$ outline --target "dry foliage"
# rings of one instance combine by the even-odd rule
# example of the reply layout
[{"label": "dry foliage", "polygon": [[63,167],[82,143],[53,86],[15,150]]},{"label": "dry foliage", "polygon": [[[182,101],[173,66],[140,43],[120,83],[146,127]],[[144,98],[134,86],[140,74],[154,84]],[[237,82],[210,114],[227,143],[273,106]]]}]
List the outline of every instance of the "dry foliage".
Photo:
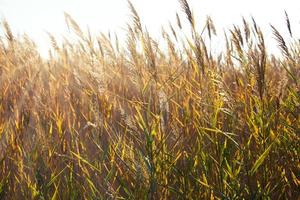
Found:
[{"label": "dry foliage", "polygon": [[[264,36],[256,22],[243,19],[243,27],[234,26],[230,33],[230,37],[226,36],[227,44],[221,55],[214,55],[207,44],[217,33],[212,20],[208,16],[204,30],[198,34],[192,11],[186,0],[179,0],[191,26],[192,38],[181,37],[183,21],[176,13],[176,26],[170,24],[169,30],[164,30],[162,34],[168,47],[167,51],[161,50],[158,43],[152,38],[143,26],[139,16],[133,5],[129,3],[133,19],[132,25],[128,25],[127,45],[123,46],[103,33],[96,37],[84,32],[69,15],[65,14],[67,26],[79,37],[77,43],[66,40],[60,45],[50,33],[49,36],[53,47],[47,60],[41,58],[34,43],[27,36],[17,37],[13,35],[7,22],[3,22],[5,34],[1,39],[0,50],[0,198],[7,199],[295,199],[299,198],[300,174],[300,90],[299,86],[300,70],[300,43],[292,37],[293,44],[289,46],[276,28],[271,26],[283,56],[269,55],[264,42]],[[286,13],[287,27],[291,38],[292,34],[290,21]],[[209,40],[204,38],[206,33]]]}]

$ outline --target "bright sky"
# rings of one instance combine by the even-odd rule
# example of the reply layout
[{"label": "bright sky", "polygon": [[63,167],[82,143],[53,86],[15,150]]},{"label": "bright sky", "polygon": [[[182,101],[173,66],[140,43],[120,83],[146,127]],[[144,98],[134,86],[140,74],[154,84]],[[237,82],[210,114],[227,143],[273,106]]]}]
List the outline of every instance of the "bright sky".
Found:
[{"label": "bright sky", "polygon": [[[46,52],[49,45],[49,40],[47,36],[46,31],[50,32],[57,36],[67,32],[67,26],[65,25],[64,12],[68,12],[84,30],[88,25],[94,33],[101,31],[107,33],[107,31],[116,32],[121,35],[125,33],[124,29],[129,21],[130,12],[128,8],[127,0],[0,0],[0,14],[2,18],[6,18],[15,34],[25,32],[35,40],[38,44],[42,53]],[[288,12],[294,32],[299,32],[300,16],[300,0],[249,0],[245,1],[241,0],[188,0],[197,20],[200,25],[204,23],[207,15],[210,15],[214,21],[218,32],[222,34],[223,28],[228,27],[232,28],[232,24],[241,23],[241,15],[249,19],[252,14],[258,23],[263,29],[267,33],[266,37],[272,39],[269,24],[275,25],[283,35],[287,32],[285,24],[284,9]],[[169,21],[176,24],[176,12],[185,17],[182,12],[178,0],[131,0],[139,14],[143,23],[153,35],[159,37],[162,25],[167,25]]]}]

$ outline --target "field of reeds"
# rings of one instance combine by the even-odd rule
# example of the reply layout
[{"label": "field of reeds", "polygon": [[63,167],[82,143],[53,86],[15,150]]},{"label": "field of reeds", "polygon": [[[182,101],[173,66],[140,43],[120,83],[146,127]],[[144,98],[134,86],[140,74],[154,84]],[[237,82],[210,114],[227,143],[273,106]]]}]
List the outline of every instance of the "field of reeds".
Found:
[{"label": "field of reeds", "polygon": [[[41,57],[34,42],[27,36],[15,36],[5,19],[1,24],[5,34],[0,41],[0,199],[300,199],[300,39],[295,37],[287,13],[285,21],[289,35],[282,35],[275,27],[270,26],[282,55],[273,56],[266,47],[264,34],[254,19],[241,19],[243,24],[226,31],[225,46],[220,54],[211,53],[213,48],[209,44],[217,34],[212,19],[208,17],[204,27],[199,27],[186,0],[180,0],[183,12],[177,15],[177,22],[164,29],[162,36],[165,48],[150,36],[133,5],[129,2],[132,18],[127,29],[127,40],[119,42],[117,37],[101,34],[95,36],[81,29],[69,14],[65,14],[66,24],[77,37],[76,41],[65,39],[61,44],[49,33],[52,46],[47,59]],[[190,35],[183,34],[182,26],[190,26]]]}]

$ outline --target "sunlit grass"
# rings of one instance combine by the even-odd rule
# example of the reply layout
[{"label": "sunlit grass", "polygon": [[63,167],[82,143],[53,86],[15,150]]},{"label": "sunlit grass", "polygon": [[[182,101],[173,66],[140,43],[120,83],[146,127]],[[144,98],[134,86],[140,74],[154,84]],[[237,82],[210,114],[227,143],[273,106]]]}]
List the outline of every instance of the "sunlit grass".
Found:
[{"label": "sunlit grass", "polygon": [[[191,28],[191,36],[185,36],[181,25],[187,21],[177,15],[177,23],[167,28],[161,33],[168,50],[163,50],[147,31],[133,5],[129,2],[129,8],[132,14],[132,22],[128,26],[128,36],[124,46],[109,35],[102,34],[94,36],[82,30],[69,14],[65,15],[67,25],[78,38],[76,42],[66,40],[61,44],[49,33],[52,46],[47,60],[41,58],[34,43],[27,36],[17,37],[11,32],[7,21],[2,21],[5,37],[0,38],[0,198],[7,199],[295,199],[299,198],[300,174],[300,87],[300,46],[298,38],[294,38],[288,16],[286,18],[289,35],[282,36],[274,26],[270,27],[283,55],[277,57],[270,54],[265,44],[264,36],[254,19],[244,20],[241,27],[236,26],[227,32],[226,46],[220,55],[213,54],[209,44],[217,34],[212,19],[208,17],[204,28],[198,30],[191,10],[186,0],[180,0],[181,5]],[[293,42],[288,46],[286,38]]]}]

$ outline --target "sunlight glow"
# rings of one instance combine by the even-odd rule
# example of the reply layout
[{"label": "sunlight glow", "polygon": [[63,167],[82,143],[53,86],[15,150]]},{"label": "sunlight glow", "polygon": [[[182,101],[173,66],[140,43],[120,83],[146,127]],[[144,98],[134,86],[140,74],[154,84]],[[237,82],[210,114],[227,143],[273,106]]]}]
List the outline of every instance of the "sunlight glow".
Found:
[{"label": "sunlight glow", "polygon": [[[25,32],[36,41],[40,49],[43,53],[47,52],[49,45],[49,40],[45,31],[47,31],[53,34],[58,38],[67,31],[63,13],[66,12],[72,16],[83,29],[88,26],[93,33],[103,32],[107,34],[108,30],[121,36],[125,34],[126,23],[130,23],[130,15],[127,0],[41,0],[0,0],[0,14],[2,18],[6,18],[15,33],[21,33]],[[283,34],[288,33],[285,27],[284,10],[288,12],[293,26],[298,26],[300,19],[298,12],[300,8],[300,4],[296,0],[274,1],[268,0],[264,1],[260,0],[245,1],[235,0],[229,0],[225,1],[217,0],[188,0],[189,3],[194,13],[200,28],[205,21],[207,15],[211,16],[217,28],[218,33],[222,34],[224,28],[231,28],[233,24],[238,24],[242,22],[242,15],[248,19],[253,15],[257,22],[267,34],[267,38],[272,38],[269,23],[274,24]],[[176,12],[183,16],[178,0],[153,0],[149,1],[143,0],[132,0],[132,2],[141,17],[143,23],[153,36],[159,38],[162,26],[168,25],[169,22],[176,23]]]}]

